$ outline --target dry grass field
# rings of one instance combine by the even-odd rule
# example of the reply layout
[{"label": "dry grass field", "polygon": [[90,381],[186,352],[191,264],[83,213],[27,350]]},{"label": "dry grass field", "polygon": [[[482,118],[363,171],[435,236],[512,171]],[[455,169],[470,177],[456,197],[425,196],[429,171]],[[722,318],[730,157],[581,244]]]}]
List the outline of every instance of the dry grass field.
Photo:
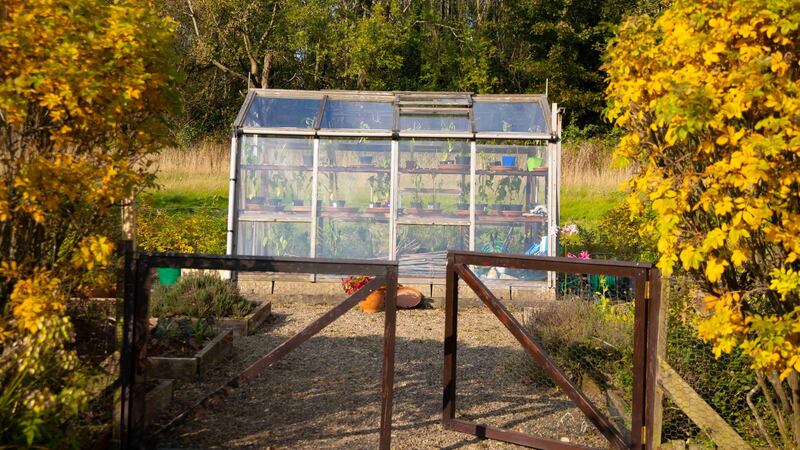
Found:
[{"label": "dry grass field", "polygon": [[[623,195],[619,186],[630,177],[630,170],[612,168],[611,149],[601,141],[590,140],[578,143],[564,144],[562,152],[562,184],[561,219],[562,223],[576,220],[595,221],[606,211],[622,201]],[[162,188],[154,194],[157,205],[179,207],[185,204],[193,205],[204,204],[225,207],[227,197],[228,185],[230,143],[226,141],[214,141],[208,140],[188,149],[166,149],[158,159],[158,180]]]}]

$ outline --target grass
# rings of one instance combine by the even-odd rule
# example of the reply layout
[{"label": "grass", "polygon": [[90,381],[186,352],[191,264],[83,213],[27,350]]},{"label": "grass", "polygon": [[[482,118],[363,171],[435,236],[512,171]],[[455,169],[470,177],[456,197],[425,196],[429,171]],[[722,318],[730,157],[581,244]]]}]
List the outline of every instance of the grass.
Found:
[{"label": "grass", "polygon": [[[230,147],[226,142],[205,141],[190,149],[169,149],[163,152],[158,160],[160,189],[148,193],[154,207],[188,211],[205,207],[227,209],[229,158]],[[578,222],[595,222],[608,210],[623,201],[624,194],[618,186],[630,177],[630,171],[611,168],[611,147],[606,141],[590,140],[574,144],[564,144],[562,154],[561,223]]]}]

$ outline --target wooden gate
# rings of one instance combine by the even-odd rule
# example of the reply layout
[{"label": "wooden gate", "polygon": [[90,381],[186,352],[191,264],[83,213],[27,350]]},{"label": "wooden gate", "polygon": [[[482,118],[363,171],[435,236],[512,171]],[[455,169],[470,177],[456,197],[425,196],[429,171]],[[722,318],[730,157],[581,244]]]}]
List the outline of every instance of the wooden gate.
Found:
[{"label": "wooden gate", "polygon": [[[534,448],[549,449],[573,449],[586,447],[558,440],[488,426],[456,418],[456,374],[458,295],[459,280],[463,280],[511,333],[540,368],[586,416],[614,449],[633,449],[652,448],[652,423],[655,404],[655,376],[657,369],[656,353],[658,334],[657,324],[660,298],[661,273],[650,264],[553,257],[525,257],[471,252],[451,251],[448,255],[446,278],[446,312],[444,354],[444,389],[442,418],[444,428],[488,439],[498,440]],[[476,266],[488,266],[582,274],[611,275],[631,278],[634,283],[634,321],[633,378],[631,434],[624,433],[566,376],[564,372],[470,268]]]},{"label": "wooden gate", "polygon": [[[121,387],[120,436],[122,449],[130,449],[154,446],[159,434],[171,429],[218,403],[244,383],[256,377],[352,308],[382,286],[386,286],[382,374],[380,432],[379,449],[386,450],[390,449],[391,439],[395,349],[396,303],[398,264],[393,261],[338,260],[284,257],[262,257],[206,255],[134,253],[128,244],[125,254],[125,275],[124,332],[120,371]],[[144,409],[144,384],[147,361],[146,350],[149,328],[148,320],[150,285],[153,269],[162,267],[259,272],[347,275],[372,275],[374,279],[295,335],[262,357],[191,407],[181,413],[160,429],[149,435],[145,433],[143,421]]]}]

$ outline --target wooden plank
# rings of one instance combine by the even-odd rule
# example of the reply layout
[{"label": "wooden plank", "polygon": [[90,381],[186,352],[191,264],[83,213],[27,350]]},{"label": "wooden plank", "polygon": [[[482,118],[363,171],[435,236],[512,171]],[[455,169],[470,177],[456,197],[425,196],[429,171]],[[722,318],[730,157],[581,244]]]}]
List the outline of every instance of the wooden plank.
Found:
[{"label": "wooden plank", "polygon": [[383,346],[383,359],[382,374],[383,380],[381,394],[382,403],[381,408],[381,425],[379,448],[383,450],[390,450],[391,446],[392,413],[395,354],[396,322],[398,275],[397,267],[387,267],[386,274],[385,315]]},{"label": "wooden plank", "polygon": [[443,425],[447,426],[448,422],[455,418],[456,398],[456,384],[457,366],[456,362],[457,350],[457,326],[458,304],[458,276],[453,265],[453,255],[448,255],[448,260],[446,272],[446,295],[445,318],[444,354],[443,377],[443,383],[444,389],[443,396],[442,419]]},{"label": "wooden plank", "polygon": [[741,438],[725,420],[721,418],[713,408],[707,404],[697,392],[664,360],[659,360],[660,375],[659,382],[667,395],[703,432],[707,433],[718,447],[728,449],[753,449],[750,445]]},{"label": "wooden plank", "polygon": [[528,447],[532,448],[548,450],[579,450],[584,449],[588,450],[593,448],[573,443],[565,442],[533,436],[528,434],[496,428],[459,419],[455,419],[448,422],[445,427],[446,429],[472,435],[480,438],[496,440]]}]

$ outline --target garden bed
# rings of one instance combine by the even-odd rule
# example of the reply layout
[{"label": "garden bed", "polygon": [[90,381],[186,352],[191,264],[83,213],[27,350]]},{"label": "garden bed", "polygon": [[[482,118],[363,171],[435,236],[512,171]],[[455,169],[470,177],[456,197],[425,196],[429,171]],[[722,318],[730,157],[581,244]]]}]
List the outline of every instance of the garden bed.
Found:
[{"label": "garden bed", "polygon": [[218,326],[222,329],[230,329],[234,336],[247,336],[253,334],[256,329],[271,315],[271,302],[253,302],[254,308],[251,313],[241,318],[227,318],[223,317],[218,319]]},{"label": "garden bed", "polygon": [[193,380],[206,374],[209,369],[213,367],[220,361],[230,356],[233,349],[233,330],[227,329],[218,333],[216,337],[209,342],[191,356],[148,356],[148,370],[152,377],[185,380]]}]

